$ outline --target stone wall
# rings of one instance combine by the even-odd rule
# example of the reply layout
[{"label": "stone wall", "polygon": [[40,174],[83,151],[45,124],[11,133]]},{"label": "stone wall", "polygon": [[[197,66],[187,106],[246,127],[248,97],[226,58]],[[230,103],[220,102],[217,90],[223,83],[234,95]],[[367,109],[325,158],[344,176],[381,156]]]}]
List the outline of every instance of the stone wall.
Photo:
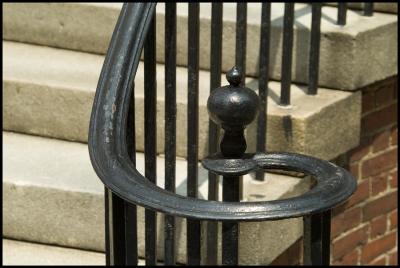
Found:
[{"label": "stone wall", "polygon": [[[331,253],[331,265],[397,265],[397,202],[398,198],[397,185],[397,140],[398,136],[397,113],[397,76],[391,78],[372,84],[362,89],[362,111],[360,140],[360,145],[356,148],[334,160],[338,164],[351,171],[358,183],[358,189],[347,202],[333,210],[331,236],[332,240]],[[301,238],[272,263],[278,265],[288,264],[292,265],[302,263],[302,240]]]}]

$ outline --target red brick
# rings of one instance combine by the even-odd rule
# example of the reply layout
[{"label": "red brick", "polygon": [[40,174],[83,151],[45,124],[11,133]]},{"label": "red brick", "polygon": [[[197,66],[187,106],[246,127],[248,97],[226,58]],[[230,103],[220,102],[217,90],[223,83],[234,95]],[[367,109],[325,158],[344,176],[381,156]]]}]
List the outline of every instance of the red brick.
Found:
[{"label": "red brick", "polygon": [[352,250],[358,246],[366,243],[368,237],[367,230],[367,226],[365,226],[361,228],[354,231],[353,231],[342,238],[338,240],[333,243],[333,258],[336,259],[343,257],[346,253]]},{"label": "red brick", "polygon": [[350,164],[349,169],[350,173],[351,173],[357,181],[359,178],[359,164]]},{"label": "red brick", "polygon": [[349,253],[345,255],[340,259],[332,263],[335,265],[357,265],[359,256],[359,253],[357,249],[354,249]]},{"label": "red brick", "polygon": [[362,167],[362,176],[363,178],[378,174],[386,170],[392,169],[392,168],[397,166],[397,146],[396,148],[378,155],[374,157],[363,162]]},{"label": "red brick", "polygon": [[361,215],[362,209],[359,207],[355,207],[344,212],[343,219],[342,226],[343,224],[342,231],[344,232],[353,228],[357,226],[361,223]]},{"label": "red brick", "polygon": [[386,175],[387,176],[383,176],[375,177],[371,178],[371,190],[372,196],[374,196],[386,190],[387,188],[387,180],[388,176]]},{"label": "red brick", "polygon": [[360,146],[354,149],[350,152],[350,157],[349,159],[350,163],[353,163],[360,160],[370,152],[370,146],[368,145],[362,145],[364,146]]},{"label": "red brick", "polygon": [[389,222],[390,230],[392,230],[397,228],[398,215],[397,208],[396,210],[390,213],[389,216]]},{"label": "red brick", "polygon": [[398,265],[398,258],[397,249],[396,251],[389,254],[389,265]]},{"label": "red brick", "polygon": [[393,103],[395,104],[390,105],[379,110],[378,110],[366,115],[362,118],[361,125],[362,132],[372,132],[382,128],[386,126],[389,126],[397,122],[397,103]]},{"label": "red brick", "polygon": [[391,136],[391,145],[397,145],[398,143],[398,129],[396,125],[396,128],[392,129]]},{"label": "red brick", "polygon": [[347,206],[347,202],[342,204],[338,206],[337,206],[332,209],[332,216],[335,217],[338,215],[339,215],[343,214],[346,209],[347,209],[346,204]]},{"label": "red brick", "polygon": [[387,219],[386,215],[383,215],[371,221],[370,225],[371,227],[370,234],[370,238],[373,239],[380,235],[383,235],[386,231]]},{"label": "red brick", "polygon": [[387,257],[384,256],[380,257],[369,263],[367,264],[372,265],[386,265],[386,258]]},{"label": "red brick", "polygon": [[366,204],[363,209],[363,221],[366,221],[378,216],[383,215],[397,208],[397,191],[391,193],[381,197]]},{"label": "red brick", "polygon": [[338,236],[338,235],[342,233],[343,229],[343,213],[336,216],[332,217],[331,224],[331,237],[334,238]]},{"label": "red brick", "polygon": [[376,135],[373,139],[372,146],[373,150],[371,151],[376,152],[381,151],[387,148],[389,145],[391,134],[392,133],[388,130],[386,130]]},{"label": "red brick", "polygon": [[350,207],[359,203],[365,200],[369,197],[369,193],[370,187],[369,182],[367,179],[359,184],[358,185],[356,192],[354,193],[346,204],[346,207]]},{"label": "red brick", "polygon": [[398,180],[398,172],[396,169],[395,171],[391,173],[390,186],[392,188],[397,188]]},{"label": "red brick", "polygon": [[393,85],[389,85],[381,88],[375,92],[375,106],[377,107],[382,106],[388,104],[393,101]]},{"label": "red brick", "polygon": [[371,92],[363,92],[362,99],[362,114],[364,114],[368,112],[373,110],[375,107],[375,96],[373,91]]},{"label": "red brick", "polygon": [[387,235],[368,243],[362,248],[361,261],[362,264],[365,264],[378,257],[378,256],[387,252],[396,246],[396,232],[392,232],[392,233]]}]

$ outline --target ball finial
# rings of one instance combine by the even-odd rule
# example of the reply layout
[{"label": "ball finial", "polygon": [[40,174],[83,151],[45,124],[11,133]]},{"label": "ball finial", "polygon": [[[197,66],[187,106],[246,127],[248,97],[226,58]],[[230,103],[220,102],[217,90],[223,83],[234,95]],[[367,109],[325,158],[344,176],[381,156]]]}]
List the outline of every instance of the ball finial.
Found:
[{"label": "ball finial", "polygon": [[215,123],[220,125],[225,129],[243,129],[255,119],[259,109],[259,99],[257,94],[252,90],[243,86],[240,86],[242,75],[240,71],[237,67],[233,67],[227,74],[226,77],[230,84],[213,90],[208,100],[207,105],[210,117]]},{"label": "ball finial", "polygon": [[235,86],[235,87],[240,85],[242,78],[242,74],[240,70],[235,65],[226,75],[226,77],[231,86]]}]

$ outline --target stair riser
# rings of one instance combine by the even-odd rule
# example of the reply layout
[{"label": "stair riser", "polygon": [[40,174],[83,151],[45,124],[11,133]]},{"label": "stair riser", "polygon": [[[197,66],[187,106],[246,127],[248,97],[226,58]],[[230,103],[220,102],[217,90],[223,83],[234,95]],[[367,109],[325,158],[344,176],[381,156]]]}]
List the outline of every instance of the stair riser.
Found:
[{"label": "stair riser", "polygon": [[[368,84],[391,76],[397,73],[397,16],[377,13],[372,17],[363,17],[357,12],[348,10],[348,25],[344,27],[335,26],[337,9],[332,7],[324,7],[323,11],[320,60],[319,82],[320,86],[347,90],[354,90]],[[86,5],[69,3],[61,4],[47,4],[5,4],[4,32],[3,39],[46,45],[103,54],[105,53],[120,9],[119,5]],[[307,83],[308,63],[310,24],[311,18],[309,5],[296,4],[296,19],[294,31],[292,78],[294,82]],[[260,26],[260,4],[250,4],[248,9],[247,50],[246,58],[247,76],[258,76],[258,65]],[[282,4],[274,4],[272,11],[270,54],[270,79],[281,79],[282,15]],[[222,70],[226,72],[234,65],[235,55],[235,4],[224,4]],[[205,4],[202,8],[200,30],[200,68],[208,70],[210,57],[210,5]],[[187,66],[187,4],[178,4],[177,35],[177,65]],[[164,49],[165,45],[164,26],[165,18],[163,4],[159,4],[157,11],[157,62],[164,63]]]}]

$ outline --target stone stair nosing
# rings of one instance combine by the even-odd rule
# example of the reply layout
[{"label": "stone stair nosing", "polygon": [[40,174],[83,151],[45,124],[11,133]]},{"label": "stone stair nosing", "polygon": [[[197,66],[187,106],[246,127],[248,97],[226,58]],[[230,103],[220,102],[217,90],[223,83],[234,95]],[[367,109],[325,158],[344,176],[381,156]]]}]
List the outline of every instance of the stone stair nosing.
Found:
[{"label": "stone stair nosing", "polygon": [[[398,13],[398,3],[394,2],[375,2],[373,8],[374,11],[380,12],[384,12],[396,14]],[[364,5],[364,3],[356,2],[349,2],[348,4],[348,8],[355,9],[363,9]],[[326,5],[336,6],[339,4],[336,2],[327,2],[323,4]]]},{"label": "stone stair nosing", "polygon": [[[91,166],[86,144],[72,142],[7,132],[3,132],[4,149],[3,154],[4,163],[3,186],[3,236],[7,238],[99,251],[104,251],[104,187]],[[302,218],[296,218],[279,221],[261,222],[240,223],[240,263],[245,264],[268,264],[302,235]],[[306,192],[310,185],[310,179],[268,173],[267,179],[263,182],[256,181],[249,175],[244,176],[243,185],[244,201],[257,201],[287,198]],[[186,220],[177,216],[177,262],[186,263]],[[186,161],[178,159],[176,166],[177,182],[177,194],[186,195]],[[138,207],[138,240],[139,256],[144,257],[144,208]],[[199,166],[199,198],[207,198],[207,171]],[[163,258],[163,216],[158,212],[158,253],[161,261]],[[164,161],[162,157],[157,157],[157,186],[164,187]],[[144,174],[144,154],[137,153],[137,168],[140,173]],[[219,249],[222,240],[219,236]]]},{"label": "stone stair nosing", "polygon": [[[2,243],[3,245],[3,265],[13,265],[11,266],[19,265],[74,265],[105,265],[105,254],[91,251],[87,251],[76,249],[60,247],[48,245],[26,242],[7,239],[3,239]],[[139,261],[139,265],[143,265],[143,260]]]},{"label": "stone stair nosing", "polygon": [[[319,86],[344,90],[353,90],[394,75],[398,72],[397,61],[397,15],[375,12],[373,17],[363,17],[359,11],[348,10],[346,26],[336,26],[337,8],[330,6],[323,6],[322,10],[319,81]],[[3,39],[102,54],[106,52],[110,38],[122,4],[92,4],[64,3],[18,4],[5,3],[4,8]],[[295,7],[295,15],[292,78],[294,82],[307,83],[308,57],[311,17],[310,4],[298,3]],[[248,76],[258,76],[258,58],[261,12],[260,3],[248,3],[247,46],[246,63]],[[278,81],[281,76],[281,60],[283,3],[273,3],[271,15],[270,77]],[[223,16],[223,53],[222,70],[227,71],[234,65],[236,7],[235,3],[225,3]],[[209,67],[211,3],[202,3],[200,11],[200,68],[208,71]],[[177,8],[177,64],[184,67],[187,63],[187,3],[178,3]],[[157,62],[164,63],[164,3],[158,3],[157,8]]]},{"label": "stone stair nosing", "polygon": [[[3,41],[4,60],[3,65],[3,129],[18,132],[82,142],[87,142],[89,121],[94,95],[104,56],[86,53],[6,41]],[[292,102],[290,107],[279,106],[280,82],[270,81],[269,86],[267,129],[267,150],[272,151],[287,151],[303,153],[330,160],[358,145],[360,124],[361,96],[359,92],[356,93],[320,88],[318,95],[313,96],[305,94],[305,86],[292,84]],[[187,148],[187,68],[177,67],[177,120],[179,127],[177,134],[177,156],[186,158]],[[208,115],[206,104],[209,93],[210,74],[206,71],[200,71],[199,98],[199,160],[207,155],[208,129]],[[136,134],[137,151],[144,151],[144,119],[143,66],[140,62],[135,80]],[[157,149],[159,154],[164,153],[164,65],[157,64]],[[248,152],[255,152],[256,119],[247,129]],[[248,77],[246,86],[257,90],[257,80]],[[225,77],[221,77],[221,81],[225,84]]]}]

